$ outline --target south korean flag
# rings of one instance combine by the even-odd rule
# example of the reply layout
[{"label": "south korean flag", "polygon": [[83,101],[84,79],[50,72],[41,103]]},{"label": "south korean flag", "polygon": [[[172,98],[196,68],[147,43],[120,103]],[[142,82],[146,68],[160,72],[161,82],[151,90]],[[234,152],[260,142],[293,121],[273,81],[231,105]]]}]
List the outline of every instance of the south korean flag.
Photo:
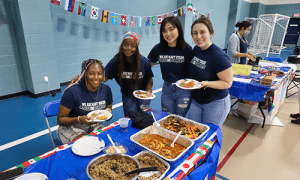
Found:
[{"label": "south korean flag", "polygon": [[98,16],[99,8],[92,6],[91,15],[91,19],[97,20]]}]

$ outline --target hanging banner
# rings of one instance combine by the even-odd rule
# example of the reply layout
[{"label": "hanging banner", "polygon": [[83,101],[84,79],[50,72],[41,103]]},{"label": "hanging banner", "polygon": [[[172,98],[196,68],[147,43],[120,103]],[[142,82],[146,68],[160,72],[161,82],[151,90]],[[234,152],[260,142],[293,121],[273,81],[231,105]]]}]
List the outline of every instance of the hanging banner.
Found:
[{"label": "hanging banner", "polygon": [[112,13],[112,23],[113,25],[117,25],[118,19],[118,14],[116,13]]},{"label": "hanging banner", "polygon": [[142,27],[142,18],[144,17],[140,17],[138,18],[139,20],[138,27]]},{"label": "hanging banner", "polygon": [[102,20],[100,20],[104,23],[108,23],[108,16],[109,12],[104,10],[102,12]]},{"label": "hanging banner", "polygon": [[179,8],[178,11],[179,16],[182,16],[183,14],[183,9],[181,8]]},{"label": "hanging banner", "polygon": [[65,9],[66,10],[70,12],[73,12],[75,3],[75,0],[66,0]]},{"label": "hanging banner", "polygon": [[153,16],[152,19],[152,26],[155,26],[156,22],[155,24],[155,16]]},{"label": "hanging banner", "polygon": [[79,2],[78,15],[85,16],[86,12],[86,10],[87,4],[82,2]]},{"label": "hanging banner", "polygon": [[60,0],[51,0],[51,3],[55,4],[59,6],[60,6]]},{"label": "hanging banner", "polygon": [[161,24],[162,22],[162,16],[160,14],[157,19],[157,24]]},{"label": "hanging banner", "polygon": [[150,17],[146,17],[145,22],[145,26],[150,26]]},{"label": "hanging banner", "polygon": [[126,26],[126,16],[125,15],[121,15],[121,24],[122,26]]},{"label": "hanging banner", "polygon": [[99,8],[92,6],[91,15],[91,19],[97,20],[99,12]]},{"label": "hanging banner", "polygon": [[131,27],[135,27],[135,18],[136,17],[132,16],[131,17],[130,23]]},{"label": "hanging banner", "polygon": [[178,11],[176,11],[178,10],[174,11],[174,17],[178,17],[177,16]]}]

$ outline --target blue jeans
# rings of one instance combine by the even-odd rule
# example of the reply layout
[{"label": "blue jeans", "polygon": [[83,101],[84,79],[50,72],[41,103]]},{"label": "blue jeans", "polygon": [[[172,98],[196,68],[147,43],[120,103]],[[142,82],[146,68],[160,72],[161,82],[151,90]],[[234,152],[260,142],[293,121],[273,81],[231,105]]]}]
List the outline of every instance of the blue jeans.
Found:
[{"label": "blue jeans", "polygon": [[186,90],[178,88],[176,85],[172,85],[172,83],[170,82],[164,81],[162,92],[161,101],[162,111],[167,112],[172,114],[176,114],[185,117],[190,105],[191,101],[191,90]]},{"label": "blue jeans", "polygon": [[150,104],[151,100],[142,100],[137,98],[132,95],[128,95],[122,94],[122,96],[123,108],[125,117],[128,117],[128,112],[131,111],[140,111],[144,109],[148,109]]},{"label": "blue jeans", "polygon": [[207,104],[200,104],[193,100],[190,106],[190,108],[188,112],[188,118],[196,121],[202,123],[211,123],[216,125],[220,127],[221,128],[230,110],[231,103],[230,101],[230,97],[229,95],[225,97],[225,98],[213,101]]}]

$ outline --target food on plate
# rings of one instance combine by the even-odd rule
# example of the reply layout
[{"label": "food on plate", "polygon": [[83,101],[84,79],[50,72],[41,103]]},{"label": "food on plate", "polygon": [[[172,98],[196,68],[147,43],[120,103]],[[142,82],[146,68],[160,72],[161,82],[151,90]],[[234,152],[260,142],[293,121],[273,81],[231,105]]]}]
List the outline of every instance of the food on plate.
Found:
[{"label": "food on plate", "polygon": [[136,176],[136,173],[125,176],[124,174],[125,172],[129,172],[138,168],[134,163],[128,160],[124,159],[115,159],[112,157],[108,157],[107,160],[106,160],[101,163],[94,166],[89,169],[89,172],[92,178],[93,178],[96,180],[108,180],[112,179],[125,180],[130,180]]},{"label": "food on plate", "polygon": [[99,112],[95,112],[91,114],[90,117],[91,119],[95,119],[96,117],[100,115],[100,113]]},{"label": "food on plate", "polygon": [[104,120],[108,118],[109,117],[105,114],[97,117],[95,118],[99,120]]},{"label": "food on plate", "polygon": [[145,91],[135,91],[135,94],[140,98],[146,98],[153,97],[153,94],[149,92]]},{"label": "food on plate", "polygon": [[[117,153],[114,147],[114,146],[110,146],[106,149],[106,153]],[[126,153],[126,151],[124,147],[122,146],[116,146],[116,147],[120,149],[122,153]]]},{"label": "food on plate", "polygon": [[179,82],[179,86],[186,88],[194,88],[196,85],[194,81],[192,80],[183,80]]},{"label": "food on plate", "polygon": [[170,146],[172,142],[172,141],[157,134],[150,134],[148,135],[147,135],[142,139],[138,142],[141,144],[147,147],[165,157],[169,159],[173,159],[175,158],[186,149],[185,147],[179,144],[175,143],[174,142],[174,147],[172,147]]},{"label": "food on plate", "polygon": [[151,176],[149,177],[145,177],[141,175],[138,176],[140,180],[148,180],[150,178],[151,180],[160,177],[167,169],[166,165],[160,160],[156,157],[155,156],[148,153],[145,153],[137,157],[137,159],[140,164],[142,168],[153,167],[158,167],[159,174],[155,173]]},{"label": "food on plate", "polygon": [[182,131],[181,135],[183,135],[191,139],[194,139],[200,136],[203,132],[196,127],[191,125],[189,125],[184,121],[179,119],[174,116],[169,116],[165,122],[161,124],[161,128],[162,127],[169,130],[177,133],[181,131]]}]

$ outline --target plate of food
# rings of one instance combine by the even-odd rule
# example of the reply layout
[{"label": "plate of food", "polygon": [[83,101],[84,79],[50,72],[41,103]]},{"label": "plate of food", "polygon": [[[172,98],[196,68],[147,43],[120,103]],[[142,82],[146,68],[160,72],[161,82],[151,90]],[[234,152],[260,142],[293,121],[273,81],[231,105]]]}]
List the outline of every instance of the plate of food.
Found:
[{"label": "plate of food", "polygon": [[90,121],[99,122],[107,121],[107,120],[111,119],[112,115],[109,111],[105,110],[96,110],[94,111],[93,111],[87,114],[88,118],[89,116]]},{"label": "plate of food", "polygon": [[190,90],[197,89],[201,87],[201,85],[197,80],[191,79],[182,79],[180,80],[179,80],[175,83],[177,87],[182,88],[180,89],[185,89]]},{"label": "plate of food", "polygon": [[77,155],[82,156],[91,156],[96,154],[100,152],[104,149],[105,145],[105,143],[102,139],[97,137],[86,136],[84,137],[83,137],[74,142],[71,149],[73,150],[71,151]]},{"label": "plate of food", "polygon": [[141,90],[135,90],[133,93],[133,94],[136,98],[145,100],[154,99],[156,96],[154,94],[147,91]]},{"label": "plate of food", "polygon": [[27,173],[29,174],[25,174],[15,179],[16,180],[49,180],[47,176],[45,174],[39,173]]}]

